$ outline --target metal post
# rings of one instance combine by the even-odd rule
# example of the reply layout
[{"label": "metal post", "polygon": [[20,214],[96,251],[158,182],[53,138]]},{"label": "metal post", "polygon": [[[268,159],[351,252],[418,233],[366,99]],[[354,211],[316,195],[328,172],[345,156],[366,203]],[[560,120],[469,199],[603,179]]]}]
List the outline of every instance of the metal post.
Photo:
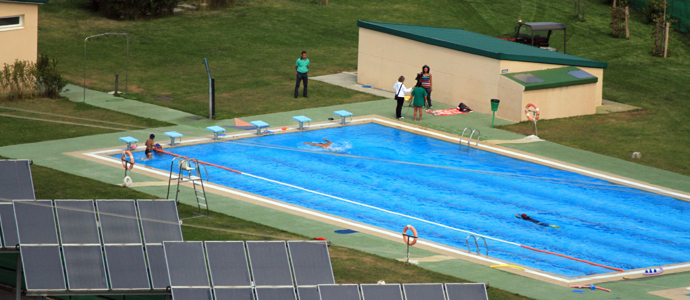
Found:
[{"label": "metal post", "polygon": [[[410,259],[410,247],[409,243],[405,243],[407,244],[407,263],[409,263]],[[409,238],[408,239],[409,241]]]},{"label": "metal post", "polygon": [[495,112],[496,114],[495,110],[493,113],[492,120],[492,124],[491,128],[494,128]]},{"label": "metal post", "polygon": [[209,119],[213,119],[213,114],[212,110],[213,110],[212,104],[213,98],[213,93],[212,78],[211,76],[207,58],[204,58],[203,60],[205,64],[209,81]]},{"label": "metal post", "polygon": [[15,290],[16,300],[21,300],[21,294],[22,288],[21,290],[22,284],[22,266],[21,255],[19,252],[17,255],[17,259],[16,280],[16,285]]},{"label": "metal post", "polygon": [[211,88],[212,92],[211,97],[211,118],[215,118],[215,78],[211,78]]},{"label": "metal post", "polygon": [[119,77],[119,73],[116,73],[115,75],[115,79],[114,94],[112,95],[116,96],[118,93],[118,85]]},{"label": "metal post", "polygon": [[566,39],[567,35],[566,28],[564,28],[564,54],[567,54],[566,50],[567,38]]}]

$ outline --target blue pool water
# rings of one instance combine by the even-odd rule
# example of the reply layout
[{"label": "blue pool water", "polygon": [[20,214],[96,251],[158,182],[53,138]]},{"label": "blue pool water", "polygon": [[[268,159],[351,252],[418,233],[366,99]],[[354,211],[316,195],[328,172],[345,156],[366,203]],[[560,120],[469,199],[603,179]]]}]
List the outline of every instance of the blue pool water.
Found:
[{"label": "blue pool water", "polygon": [[[459,145],[375,124],[368,124],[286,134],[265,136],[241,140],[171,148],[167,151],[329,195],[322,195],[208,166],[211,182],[391,230],[400,231],[407,223],[415,226],[422,238],[466,250],[467,231],[487,236],[490,256],[568,277],[572,277],[611,272],[607,269],[527,249],[497,240],[503,240],[627,270],[690,261],[690,203],[613,184],[600,180],[475,149],[457,149]],[[134,155],[141,164],[168,171],[172,157],[167,155],[155,155],[153,160],[141,162],[143,151]],[[515,217],[515,213],[525,213],[540,221],[558,225],[561,229],[536,225]],[[306,145],[302,142],[320,142],[324,138],[334,142],[330,151]],[[401,216],[387,211],[396,212],[410,217]]]}]

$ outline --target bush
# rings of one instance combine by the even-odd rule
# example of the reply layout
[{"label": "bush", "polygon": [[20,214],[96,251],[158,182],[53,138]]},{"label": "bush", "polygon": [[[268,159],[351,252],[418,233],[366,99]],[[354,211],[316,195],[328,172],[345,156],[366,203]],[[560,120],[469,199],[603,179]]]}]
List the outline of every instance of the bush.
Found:
[{"label": "bush", "polygon": [[643,14],[644,14],[648,23],[650,23],[655,22],[656,18],[663,15],[664,6],[663,1],[664,0],[647,0],[646,2],[646,6],[643,10]]},{"label": "bush", "polygon": [[147,19],[167,16],[172,14],[174,9],[178,4],[180,0],[91,0],[95,10],[101,12],[105,17],[114,19],[129,20]]},{"label": "bush", "polygon": [[35,85],[38,93],[46,97],[55,98],[59,97],[59,94],[67,84],[66,80],[63,79],[57,67],[58,63],[57,58],[50,58],[46,55],[40,54],[33,70],[35,79]]},{"label": "bush", "polygon": [[17,60],[12,64],[5,64],[1,72],[0,70],[0,97],[9,100],[16,100],[35,95],[35,78],[33,75],[34,64],[29,61],[21,61]]},{"label": "bush", "polygon": [[3,68],[0,72],[0,99],[15,100],[36,96],[38,95],[48,97],[55,98],[59,97],[60,91],[65,87],[67,83],[60,74],[57,67],[58,60],[49,58],[47,55],[41,54],[36,63],[16,60],[14,64],[5,64]]}]

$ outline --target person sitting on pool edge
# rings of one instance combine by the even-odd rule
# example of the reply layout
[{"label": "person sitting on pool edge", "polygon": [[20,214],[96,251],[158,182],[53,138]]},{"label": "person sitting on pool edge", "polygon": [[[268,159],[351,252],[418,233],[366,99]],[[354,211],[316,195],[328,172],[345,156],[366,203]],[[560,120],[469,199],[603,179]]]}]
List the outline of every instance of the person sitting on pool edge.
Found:
[{"label": "person sitting on pool edge", "polygon": [[545,222],[543,222],[536,220],[529,216],[523,213],[524,214],[518,215],[520,214],[515,214],[515,217],[524,220],[529,221],[541,226],[547,226],[556,228],[560,228],[559,226],[555,225],[551,225]]},{"label": "person sitting on pool edge", "polygon": [[332,142],[328,140],[324,139],[322,139],[328,143],[315,143],[303,142],[306,144],[314,146],[323,147],[321,148],[325,149],[331,146]]}]

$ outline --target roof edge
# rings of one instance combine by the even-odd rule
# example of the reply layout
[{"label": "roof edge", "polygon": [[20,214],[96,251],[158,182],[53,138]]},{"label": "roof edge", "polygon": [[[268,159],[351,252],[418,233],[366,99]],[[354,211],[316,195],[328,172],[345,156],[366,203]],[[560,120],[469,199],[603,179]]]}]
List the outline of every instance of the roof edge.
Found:
[{"label": "roof edge", "polygon": [[[404,25],[406,24],[400,24],[377,22],[375,23],[359,20],[357,22],[358,27],[372,30],[433,45],[469,53],[486,57],[502,60],[530,62],[553,64],[552,62],[546,62],[535,56],[526,56],[493,52],[466,46],[456,44],[428,37],[410,33],[387,27],[380,24]],[[606,62],[601,62],[587,59],[587,61],[563,58],[560,58],[564,65],[607,69],[608,65]],[[439,28],[437,27],[421,26],[417,27]],[[418,25],[409,25],[413,27]]]},{"label": "roof edge", "polygon": [[39,5],[46,4],[50,1],[48,0],[0,0],[0,3],[22,4],[30,4]]}]

